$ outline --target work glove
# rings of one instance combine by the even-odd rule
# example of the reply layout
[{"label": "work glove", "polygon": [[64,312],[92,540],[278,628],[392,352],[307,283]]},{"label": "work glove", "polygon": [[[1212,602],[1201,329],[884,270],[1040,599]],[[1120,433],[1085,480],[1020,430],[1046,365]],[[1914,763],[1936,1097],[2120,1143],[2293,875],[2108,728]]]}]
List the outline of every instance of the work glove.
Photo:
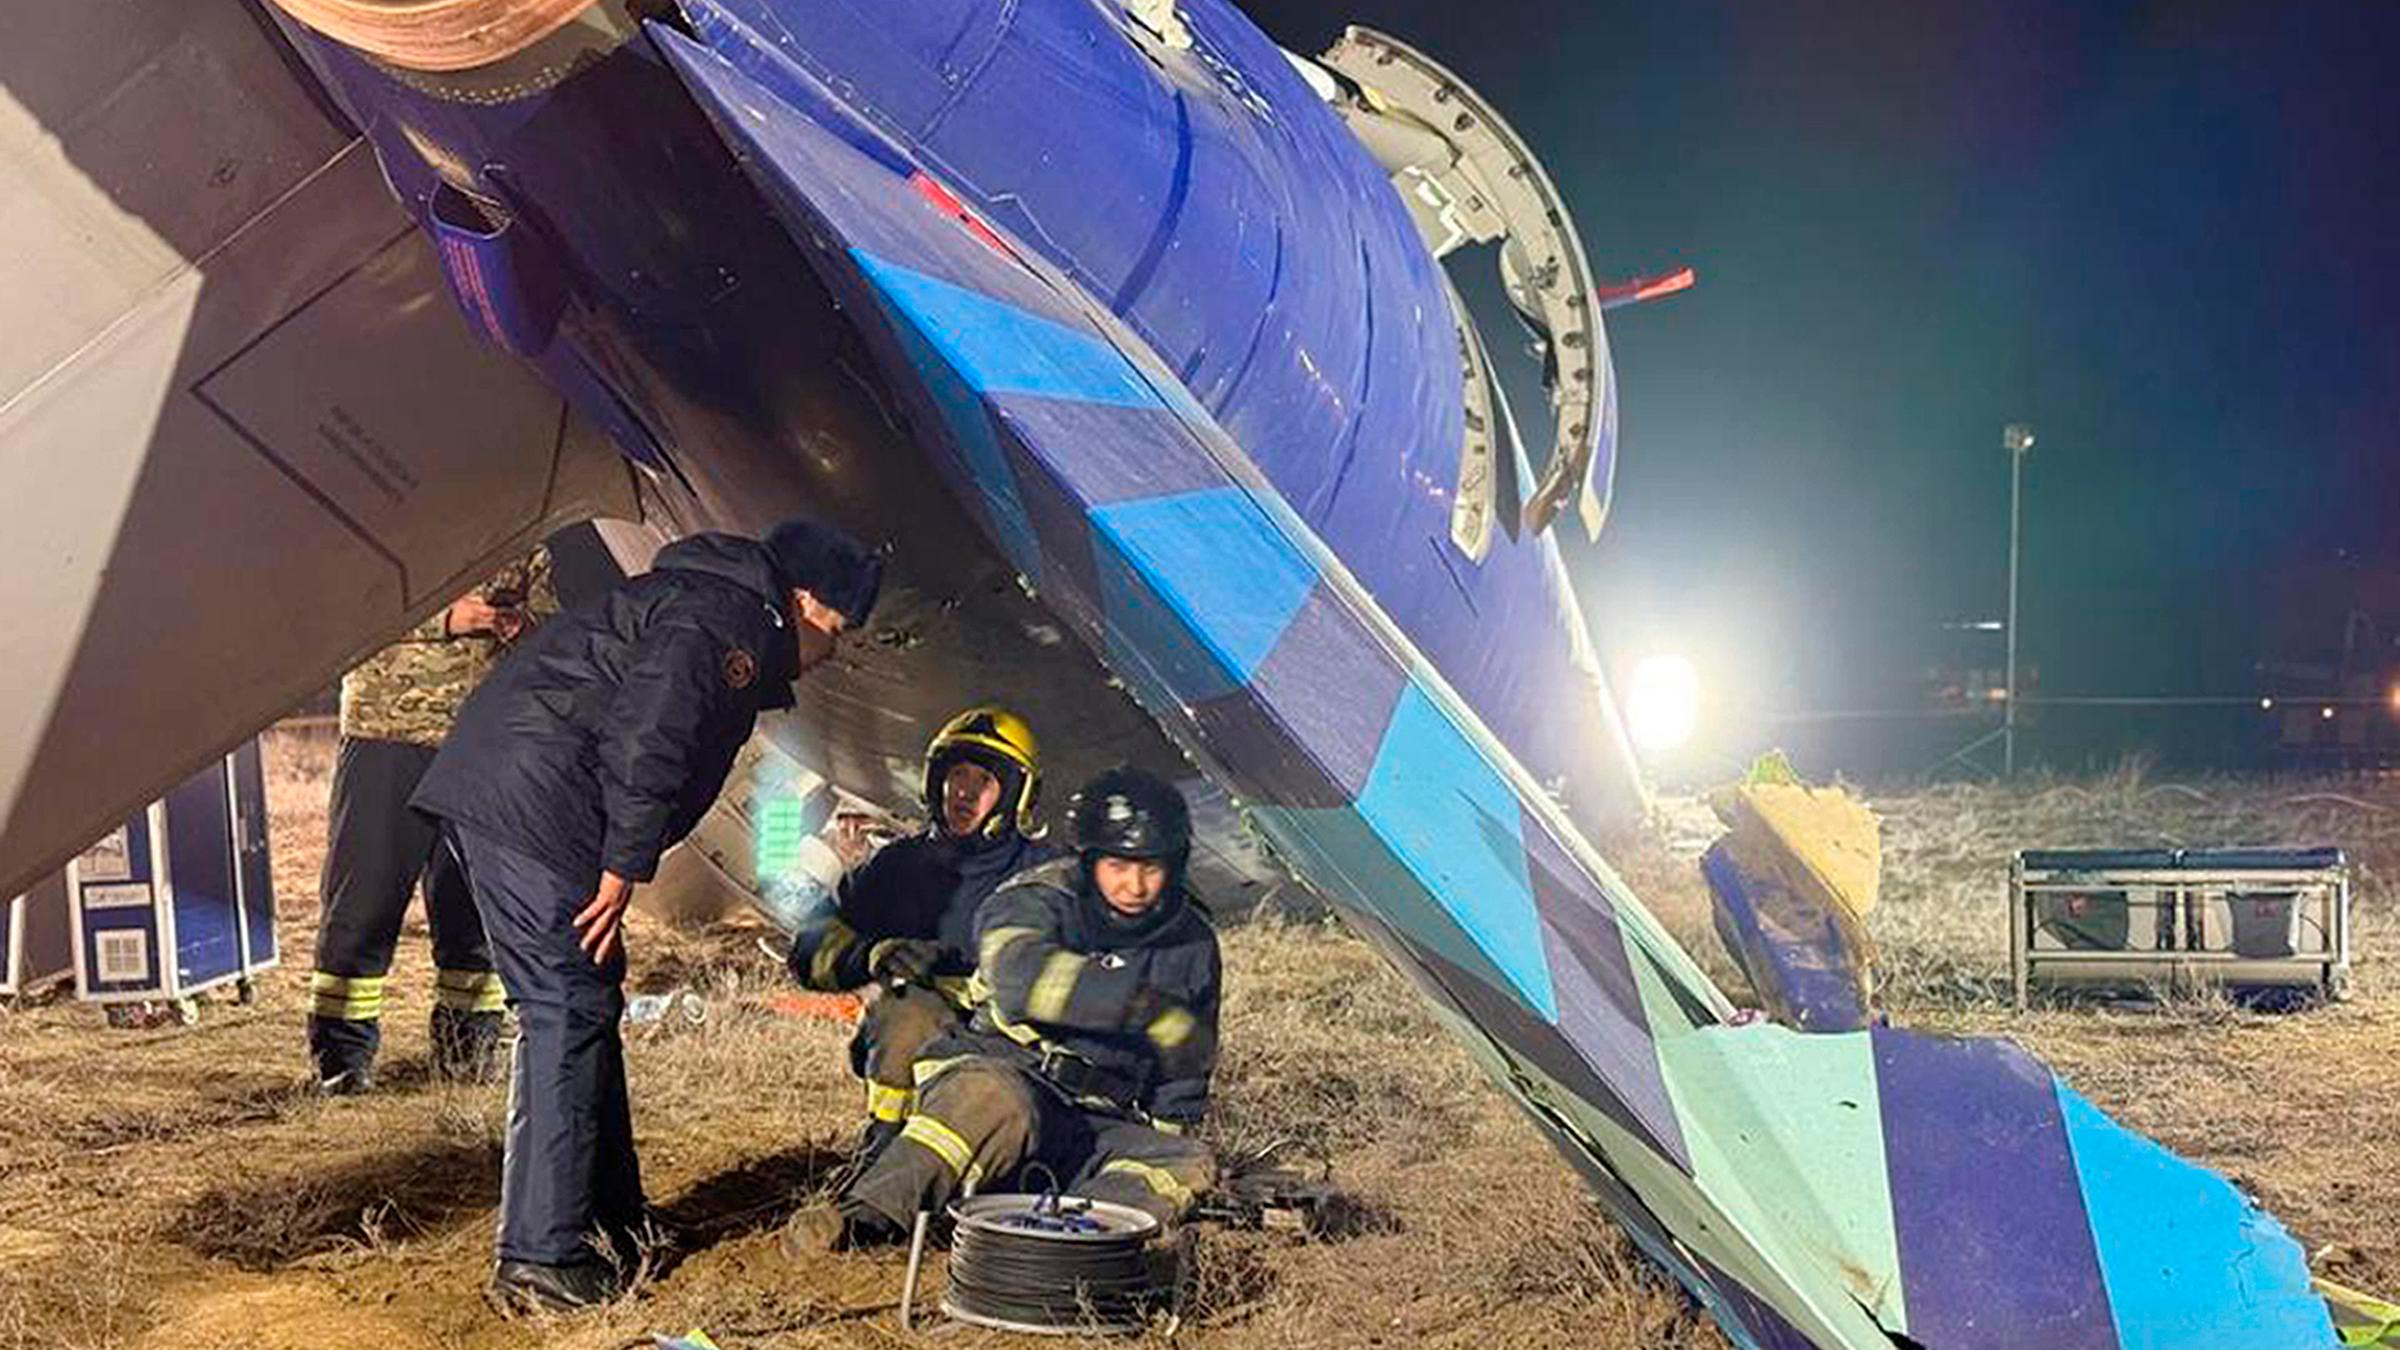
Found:
[{"label": "work glove", "polygon": [[1217,1048],[1217,1038],[1214,1023],[1178,1003],[1169,1002],[1145,1025],[1144,1032],[1158,1054],[1159,1077],[1162,1082],[1202,1076],[1213,1066]]},{"label": "work glove", "polygon": [[939,944],[931,940],[907,938],[891,938],[877,943],[870,949],[868,967],[870,975],[881,981],[929,984],[940,961],[941,951]]}]

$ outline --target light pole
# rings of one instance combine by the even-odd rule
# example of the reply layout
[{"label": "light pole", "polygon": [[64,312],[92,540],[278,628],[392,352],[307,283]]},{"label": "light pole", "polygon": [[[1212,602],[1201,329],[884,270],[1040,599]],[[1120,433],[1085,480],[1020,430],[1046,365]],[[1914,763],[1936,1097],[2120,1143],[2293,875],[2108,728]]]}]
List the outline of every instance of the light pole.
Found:
[{"label": "light pole", "polygon": [[2018,644],[2020,535],[2022,495],[2022,468],[2025,457],[2035,444],[2035,432],[2029,424],[2013,423],[2004,426],[2004,448],[2011,453],[2011,502],[2005,695],[2003,736],[2005,776],[2013,777],[2018,700],[2017,660]]}]

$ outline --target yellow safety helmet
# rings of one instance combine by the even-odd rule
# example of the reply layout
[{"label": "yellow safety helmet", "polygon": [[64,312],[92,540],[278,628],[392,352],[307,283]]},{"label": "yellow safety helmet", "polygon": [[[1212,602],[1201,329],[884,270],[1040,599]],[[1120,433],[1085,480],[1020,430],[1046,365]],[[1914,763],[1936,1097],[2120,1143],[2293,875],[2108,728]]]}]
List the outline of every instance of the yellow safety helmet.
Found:
[{"label": "yellow safety helmet", "polygon": [[1028,723],[1013,712],[991,704],[967,709],[951,719],[933,737],[926,750],[923,798],[930,816],[940,821],[943,782],[952,763],[962,760],[973,762],[994,773],[1003,783],[1000,802],[980,828],[984,835],[995,837],[1011,829],[1029,837],[1036,828],[1035,811],[1040,786],[1039,745]]}]

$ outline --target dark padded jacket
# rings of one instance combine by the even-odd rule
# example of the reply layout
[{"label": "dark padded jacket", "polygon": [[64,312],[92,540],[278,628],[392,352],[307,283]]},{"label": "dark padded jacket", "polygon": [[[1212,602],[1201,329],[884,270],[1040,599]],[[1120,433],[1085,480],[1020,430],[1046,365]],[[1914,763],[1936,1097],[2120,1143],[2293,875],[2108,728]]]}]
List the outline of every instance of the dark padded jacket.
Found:
[{"label": "dark padded jacket", "polygon": [[635,882],[651,879],[661,853],[684,837],[716,797],[759,712],[791,706],[797,654],[782,586],[766,549],[753,539],[702,533],[662,549],[650,571],[545,624],[464,703],[452,732],[410,800],[417,810],[458,822],[594,881],[603,867]]},{"label": "dark padded jacket", "polygon": [[870,982],[869,957],[876,943],[893,938],[933,939],[943,948],[935,974],[963,981],[976,969],[974,923],[979,906],[1013,875],[1057,857],[1055,850],[1012,833],[996,838],[951,838],[938,827],[891,842],[842,877],[833,898],[803,918],[796,932],[788,964],[795,979],[810,988],[834,992],[859,988]]},{"label": "dark padded jacket", "polygon": [[1148,913],[1133,921],[1116,914],[1091,889],[1081,860],[1068,857],[1019,875],[994,894],[977,915],[979,1006],[968,1035],[983,1052],[1000,1054],[1041,1070],[1068,1098],[1104,1102],[1175,1126],[1198,1121],[1207,1110],[1223,976],[1218,941],[1205,909],[1179,884]]}]

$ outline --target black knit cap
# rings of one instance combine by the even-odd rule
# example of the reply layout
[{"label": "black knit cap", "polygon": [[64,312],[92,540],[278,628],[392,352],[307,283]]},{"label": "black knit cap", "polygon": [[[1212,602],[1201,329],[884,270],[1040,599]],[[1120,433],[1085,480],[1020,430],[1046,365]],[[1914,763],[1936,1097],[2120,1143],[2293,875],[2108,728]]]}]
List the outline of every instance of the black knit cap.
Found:
[{"label": "black knit cap", "polygon": [[873,609],[882,580],[882,560],[850,535],[832,526],[805,518],[791,518],[771,528],[763,541],[786,588],[809,590],[818,601],[840,612],[852,627],[862,626]]}]

